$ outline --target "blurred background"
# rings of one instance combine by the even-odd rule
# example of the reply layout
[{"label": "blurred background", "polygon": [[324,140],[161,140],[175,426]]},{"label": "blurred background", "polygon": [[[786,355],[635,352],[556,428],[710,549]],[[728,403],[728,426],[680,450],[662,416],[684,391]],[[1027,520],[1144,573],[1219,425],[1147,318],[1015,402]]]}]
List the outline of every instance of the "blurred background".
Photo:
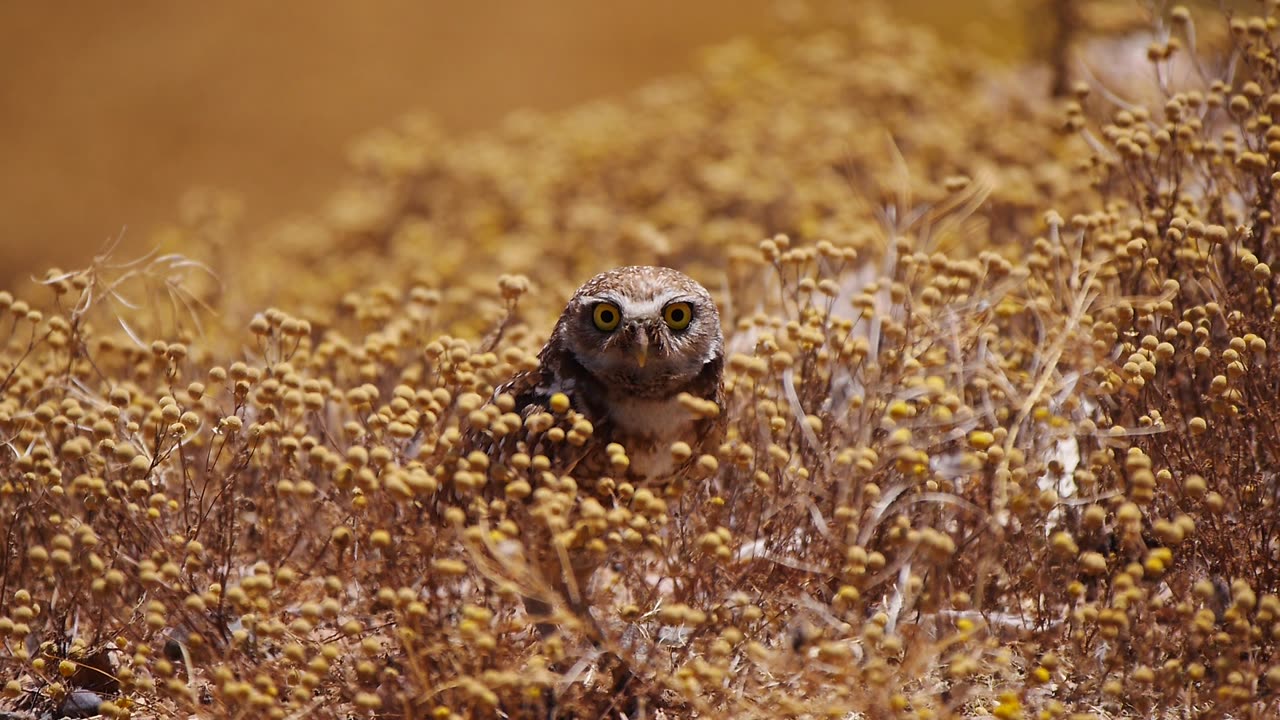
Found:
[{"label": "blurred background", "polygon": [[[473,0],[466,2],[383,0],[376,2],[138,0],[130,3],[0,2],[0,289],[51,266],[80,267],[108,240],[124,233],[126,247],[147,247],[150,230],[176,215],[178,200],[187,189],[200,186],[234,190],[243,198],[248,225],[315,208],[344,172],[345,145],[358,134],[412,111],[427,110],[452,134],[484,128],[518,107],[552,111],[585,100],[624,92],[654,77],[689,68],[701,47],[742,35],[770,37],[792,25],[815,22],[812,9],[797,0],[660,0],[648,2]],[[905,21],[930,24],[960,51],[983,50],[1014,59],[1039,50],[1047,40],[1036,36],[1045,2],[901,0],[893,5]],[[839,5],[840,11],[857,16],[857,0]]]}]

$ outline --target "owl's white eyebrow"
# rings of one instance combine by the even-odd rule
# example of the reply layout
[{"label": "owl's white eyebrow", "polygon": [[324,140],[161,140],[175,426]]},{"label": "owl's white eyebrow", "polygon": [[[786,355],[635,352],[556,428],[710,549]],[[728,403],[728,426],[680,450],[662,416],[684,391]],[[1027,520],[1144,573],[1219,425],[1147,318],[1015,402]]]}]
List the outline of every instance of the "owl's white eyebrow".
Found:
[{"label": "owl's white eyebrow", "polygon": [[683,300],[692,302],[694,298],[678,293],[670,293],[643,301],[630,301],[601,296],[585,298],[589,303],[606,302],[616,305],[621,309],[625,317],[649,317],[658,316],[667,305],[673,302]]}]

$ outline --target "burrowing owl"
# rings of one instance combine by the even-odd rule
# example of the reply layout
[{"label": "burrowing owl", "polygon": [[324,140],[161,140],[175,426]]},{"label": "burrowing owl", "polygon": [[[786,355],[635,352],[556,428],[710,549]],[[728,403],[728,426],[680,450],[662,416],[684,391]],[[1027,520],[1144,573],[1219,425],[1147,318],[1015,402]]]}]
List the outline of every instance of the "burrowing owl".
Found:
[{"label": "burrowing owl", "polygon": [[540,366],[535,370],[519,375],[497,389],[496,395],[509,394],[515,401],[515,412],[525,416],[549,409],[553,395],[563,393],[577,412],[594,425],[590,441],[575,452],[561,451],[563,471],[588,480],[592,474],[609,474],[605,448],[611,443],[622,444],[629,458],[628,479],[640,481],[665,480],[681,469],[670,447],[681,440],[696,451],[719,433],[720,417],[698,416],[679,400],[681,393],[720,405],[723,361],[723,337],[717,310],[706,288],[681,272],[665,267],[628,266],[601,273],[585,283],[569,301],[549,340],[539,354]]},{"label": "burrowing owl", "polygon": [[[539,356],[539,368],[518,375],[496,389],[495,399],[524,421],[524,431],[496,433],[492,428],[475,430],[465,447],[480,448],[500,468],[517,455],[548,458],[554,476],[571,475],[587,493],[602,476],[638,484],[660,483],[683,474],[684,466],[717,442],[722,430],[723,337],[717,310],[707,290],[684,274],[666,267],[622,267],[596,276],[581,287],[567,305]],[[539,520],[529,517],[517,503],[506,510],[522,519],[528,561],[561,600],[539,593],[525,594],[525,604],[531,615],[545,617],[560,600],[580,616],[587,616],[584,594],[590,577],[602,559],[600,553],[574,543],[556,550],[556,544],[583,541],[565,539],[565,510]],[[589,436],[572,437],[584,420],[592,425]],[[689,452],[672,453],[674,443],[687,443]],[[614,443],[624,448],[628,463],[619,463],[617,450]],[[555,627],[544,620],[537,625],[545,635]],[[498,480],[520,481],[520,475],[507,475]]]}]

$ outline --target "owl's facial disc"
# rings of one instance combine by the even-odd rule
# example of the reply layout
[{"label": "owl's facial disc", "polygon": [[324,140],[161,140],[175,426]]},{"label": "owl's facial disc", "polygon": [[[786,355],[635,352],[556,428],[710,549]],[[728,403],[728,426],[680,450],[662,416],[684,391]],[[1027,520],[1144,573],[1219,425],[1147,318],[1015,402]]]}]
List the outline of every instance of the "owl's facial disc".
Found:
[{"label": "owl's facial disc", "polygon": [[664,386],[687,381],[696,375],[705,360],[688,350],[699,327],[691,298],[669,293],[642,299],[609,296],[585,298],[583,330],[573,337],[577,358],[594,376],[623,390],[634,391],[639,387]]},{"label": "owl's facial disc", "polygon": [[716,306],[706,289],[681,272],[664,267],[630,266],[603,272],[586,282],[568,303],[544,352],[560,363],[570,361],[598,384],[589,391],[650,398],[672,398],[723,356],[723,338]]}]

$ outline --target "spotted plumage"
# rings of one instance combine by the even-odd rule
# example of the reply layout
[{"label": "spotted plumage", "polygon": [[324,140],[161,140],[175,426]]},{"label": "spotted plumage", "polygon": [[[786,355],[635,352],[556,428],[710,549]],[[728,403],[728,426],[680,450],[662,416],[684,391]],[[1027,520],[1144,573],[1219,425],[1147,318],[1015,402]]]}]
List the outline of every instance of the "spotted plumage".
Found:
[{"label": "spotted plumage", "polygon": [[[494,391],[497,406],[520,417],[524,426],[517,432],[497,432],[491,427],[473,427],[462,445],[467,452],[482,451],[489,460],[489,488],[499,497],[523,476],[545,485],[548,473],[513,473],[507,469],[518,454],[530,459],[544,455],[550,462],[551,478],[570,476],[578,483],[577,502],[592,495],[602,477],[655,487],[682,476],[700,453],[713,450],[723,432],[722,397],[723,339],[718,312],[707,290],[684,274],[666,267],[621,267],[593,277],[570,299],[539,356],[539,367],[515,376]],[[558,604],[589,620],[584,599],[588,582],[603,558],[599,545],[591,551],[580,534],[563,532],[575,511],[567,508],[535,518],[521,503],[504,504],[506,515],[516,518],[524,538],[528,564],[543,584],[524,593],[525,606],[534,617],[546,618]],[[673,455],[672,446],[679,441],[689,445],[688,455]],[[537,626],[544,634],[552,631],[554,624],[544,619]],[[615,444],[623,447],[628,460],[620,462]],[[604,493],[596,493],[596,502],[613,503]],[[589,434],[575,431],[590,423]],[[491,505],[473,505],[486,513]]]},{"label": "spotted plumage", "polygon": [[516,376],[496,390],[495,396],[508,395],[514,399],[516,412],[524,416],[550,409],[552,396],[560,392],[567,396],[573,409],[593,425],[592,437],[584,446],[553,449],[562,471],[585,480],[611,473],[605,448],[611,443],[623,445],[628,456],[627,480],[658,483],[679,474],[683,468],[672,459],[671,445],[683,441],[696,451],[718,436],[721,426],[720,417],[699,417],[679,401],[682,393],[720,405],[723,362],[723,339],[718,312],[707,290],[676,269],[631,265],[599,274],[582,286],[566,306],[550,338],[539,354],[539,368]]}]

